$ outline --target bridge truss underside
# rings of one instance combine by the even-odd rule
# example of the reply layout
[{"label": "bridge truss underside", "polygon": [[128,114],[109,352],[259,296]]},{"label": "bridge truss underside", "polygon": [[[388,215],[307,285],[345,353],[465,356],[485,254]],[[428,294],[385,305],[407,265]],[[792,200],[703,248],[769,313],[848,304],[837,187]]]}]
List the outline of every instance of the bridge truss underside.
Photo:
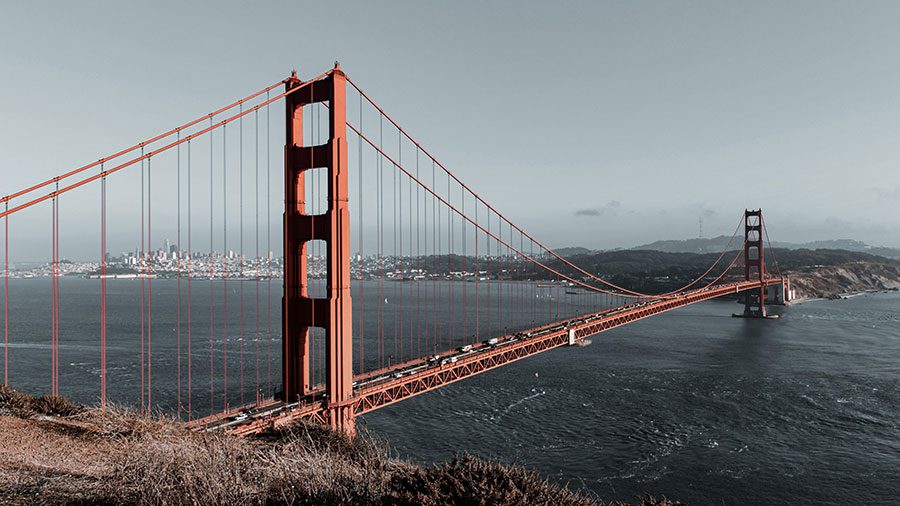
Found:
[{"label": "bridge truss underside", "polygon": [[[347,403],[356,415],[361,415],[409,398],[551,349],[575,344],[589,337],[645,318],[707,300],[781,284],[785,281],[779,277],[760,280],[736,282],[680,293],[660,300],[646,301],[559,321],[498,338],[495,343],[486,343],[467,351],[456,350],[443,353],[437,358],[415,360],[355,377],[353,395]],[[314,392],[297,403],[286,403],[275,401],[234,410],[198,420],[192,426],[198,430],[215,430],[226,429],[238,434],[250,434],[286,425],[299,420],[327,423],[329,410],[334,408],[320,392]]]}]

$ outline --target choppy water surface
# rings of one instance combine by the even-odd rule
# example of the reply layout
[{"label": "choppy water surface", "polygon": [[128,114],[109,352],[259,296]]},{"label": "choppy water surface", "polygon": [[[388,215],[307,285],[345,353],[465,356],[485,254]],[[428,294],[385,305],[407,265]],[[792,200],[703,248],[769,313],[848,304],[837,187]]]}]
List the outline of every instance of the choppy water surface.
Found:
[{"label": "choppy water surface", "polygon": [[593,337],[592,346],[555,350],[365,416],[368,429],[385,436],[402,454],[424,462],[444,460],[463,450],[528,466],[548,476],[585,489],[605,499],[625,499],[644,490],[698,504],[897,504],[900,496],[900,294],[865,295],[842,301],[816,301],[779,309],[781,320],[758,321],[729,318],[734,305],[724,302],[701,303]]},{"label": "choppy water surface", "polygon": [[[592,337],[593,345],[554,350],[369,414],[359,422],[388,441],[400,455],[424,463],[446,460],[463,451],[524,465],[605,499],[628,499],[641,491],[667,495],[694,504],[896,504],[900,493],[900,293],[861,296],[842,301],[815,301],[777,310],[780,320],[754,321],[729,317],[739,307],[729,302],[702,303]],[[63,393],[84,403],[97,400],[97,368],[96,281],[63,279],[61,382]],[[10,382],[23,390],[43,394],[49,385],[48,280],[13,280]],[[131,402],[140,385],[137,354],[140,335],[137,281],[110,281],[109,354],[110,398]],[[245,400],[254,399],[257,348],[263,358],[271,347],[271,365],[262,359],[259,369],[264,389],[267,375],[277,381],[279,373],[280,289],[273,281],[271,334],[265,332],[266,313],[261,314],[261,330],[257,333],[255,314],[247,312],[245,340],[237,338],[236,284],[230,283],[229,379],[231,405],[239,402],[237,353],[244,344]],[[154,404],[171,408],[175,403],[175,281],[157,280],[154,285]],[[195,413],[202,415],[210,410],[208,311],[201,310],[209,294],[208,282],[195,283],[194,341],[192,348]],[[221,402],[222,321],[214,327],[215,403]],[[248,306],[255,307],[255,283],[245,285]],[[366,335],[376,335],[368,316]],[[580,310],[562,303],[562,312]],[[380,295],[367,288],[366,299]]]}]

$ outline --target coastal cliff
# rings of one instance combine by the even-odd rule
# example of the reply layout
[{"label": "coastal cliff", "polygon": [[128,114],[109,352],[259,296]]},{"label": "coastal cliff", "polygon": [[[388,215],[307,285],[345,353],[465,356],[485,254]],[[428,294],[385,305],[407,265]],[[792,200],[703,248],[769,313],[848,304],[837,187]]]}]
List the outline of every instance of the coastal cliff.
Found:
[{"label": "coastal cliff", "polygon": [[896,262],[861,261],[832,265],[816,265],[804,267],[788,272],[796,299],[829,298],[837,298],[843,295],[854,293],[893,290],[900,290],[900,266]]}]

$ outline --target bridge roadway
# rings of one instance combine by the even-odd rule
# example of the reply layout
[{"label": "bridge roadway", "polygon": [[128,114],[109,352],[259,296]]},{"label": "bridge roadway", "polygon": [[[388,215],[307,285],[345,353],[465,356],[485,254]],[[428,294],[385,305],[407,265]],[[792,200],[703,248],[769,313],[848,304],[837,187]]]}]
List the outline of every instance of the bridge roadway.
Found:
[{"label": "bridge roadway", "polygon": [[[576,344],[587,337],[652,316],[688,305],[722,296],[782,283],[782,278],[776,277],[760,281],[742,281],[682,292],[660,299],[643,301],[591,313],[514,333],[429,357],[413,360],[356,376],[354,383],[354,396],[350,401],[357,416],[411,397],[553,348]],[[326,411],[329,405],[324,395],[324,387],[320,387],[291,404],[272,399],[189,422],[189,426],[197,431],[228,430],[237,434],[249,434],[284,425],[300,418],[327,424]]]}]

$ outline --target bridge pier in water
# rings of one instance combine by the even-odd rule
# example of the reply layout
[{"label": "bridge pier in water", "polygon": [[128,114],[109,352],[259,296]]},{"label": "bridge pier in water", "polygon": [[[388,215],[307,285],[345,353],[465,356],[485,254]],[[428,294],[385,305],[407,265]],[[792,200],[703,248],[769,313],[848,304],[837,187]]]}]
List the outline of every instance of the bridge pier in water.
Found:
[{"label": "bridge pier in water", "polygon": [[[336,63],[335,69],[325,78],[310,84],[304,90],[286,96],[286,117],[284,242],[284,292],[282,318],[283,338],[283,401],[290,403],[309,393],[313,389],[309,359],[310,327],[325,329],[325,385],[326,421],[334,429],[351,435],[355,433],[355,413],[351,403],[352,389],[352,306],[350,290],[350,224],[348,204],[348,172],[346,126],[346,77]],[[329,137],[326,144],[303,146],[303,106],[328,101]],[[307,242],[315,240],[326,243],[326,298],[309,297],[308,287]],[[305,198],[305,171],[317,168],[326,169],[328,182],[327,209],[322,215],[307,214]],[[293,74],[286,84],[287,91],[302,84]]]}]

